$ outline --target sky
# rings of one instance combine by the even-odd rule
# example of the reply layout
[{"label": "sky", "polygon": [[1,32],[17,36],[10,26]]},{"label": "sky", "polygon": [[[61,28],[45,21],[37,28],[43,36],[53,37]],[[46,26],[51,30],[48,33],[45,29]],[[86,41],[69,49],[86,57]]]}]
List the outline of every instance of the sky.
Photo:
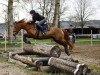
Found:
[{"label": "sky", "polygon": [[[92,0],[92,5],[95,10],[94,10],[94,14],[90,17],[90,20],[100,20],[100,0]],[[31,18],[31,15],[29,14],[29,12],[27,12],[25,10],[21,10],[21,8],[20,7],[15,8],[14,11],[19,12],[19,16],[18,17],[15,17],[15,20],[22,19],[24,18],[29,20]],[[5,5],[7,5],[7,0],[0,0],[0,8],[1,10],[0,10],[0,23],[3,23],[4,22],[5,13],[3,13],[4,9],[6,10],[6,6]],[[74,8],[73,7],[75,6],[73,5],[74,0],[68,0],[67,4],[68,3],[68,10],[64,16],[68,17],[70,15],[74,14]],[[35,5],[36,8],[33,9],[37,10],[38,5]],[[31,10],[31,8],[28,9]],[[19,4],[18,6],[20,6]],[[3,3],[3,6],[2,3]],[[16,3],[15,4],[16,5]],[[4,5],[4,4],[6,4]],[[15,14],[15,13],[14,13]]]}]

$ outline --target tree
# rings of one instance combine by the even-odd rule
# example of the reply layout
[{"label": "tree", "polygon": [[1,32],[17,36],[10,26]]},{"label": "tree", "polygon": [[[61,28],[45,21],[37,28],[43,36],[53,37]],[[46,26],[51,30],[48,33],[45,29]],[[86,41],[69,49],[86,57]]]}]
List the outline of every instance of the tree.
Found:
[{"label": "tree", "polygon": [[55,0],[55,8],[54,12],[53,25],[56,27],[58,27],[60,18],[60,0]]},{"label": "tree", "polygon": [[74,16],[76,16],[78,21],[80,25],[82,30],[82,35],[83,33],[83,28],[86,24],[86,23],[89,19],[92,14],[93,16],[93,10],[91,4],[91,0],[76,0],[76,5],[77,7],[75,9],[76,15]]},{"label": "tree", "polygon": [[8,25],[8,41],[11,42],[12,42],[13,38],[13,0],[8,0],[8,10],[7,14],[8,22],[7,21]]},{"label": "tree", "polygon": [[42,15],[46,17],[48,23],[51,23],[53,19],[53,14],[54,16],[53,12],[54,14],[54,2],[55,4],[54,0],[37,0],[37,1],[39,4],[39,9],[42,11]]}]

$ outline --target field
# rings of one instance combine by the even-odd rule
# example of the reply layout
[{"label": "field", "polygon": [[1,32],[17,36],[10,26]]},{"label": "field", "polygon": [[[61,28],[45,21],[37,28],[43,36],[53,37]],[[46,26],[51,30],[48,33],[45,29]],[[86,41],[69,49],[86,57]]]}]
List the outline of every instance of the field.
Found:
[{"label": "field", "polygon": [[[90,40],[92,39],[77,39],[76,41],[75,48],[72,50],[70,50],[71,55],[74,59],[78,60],[82,63],[83,63],[87,64],[90,69],[91,69],[91,73],[87,75],[100,75],[100,41],[99,41],[100,39],[93,39],[93,43],[91,47],[91,42]],[[52,74],[51,73],[47,74],[49,73],[44,73],[35,71],[35,69],[33,68],[26,68],[25,65],[21,66],[23,65],[19,65],[15,63],[9,63],[7,60],[7,59],[0,57],[0,75],[19,75],[17,74],[21,75],[54,75]],[[16,49],[14,50],[19,49],[21,49],[20,45],[22,44],[20,43],[16,43],[18,44],[12,44],[14,45],[10,44],[11,45],[7,44],[8,49],[6,50],[11,50]],[[2,48],[0,48],[1,52],[4,51],[4,43],[3,43],[1,44],[0,44]],[[45,40],[44,39],[44,43],[47,43],[49,41],[51,45],[51,43],[50,40]],[[62,56],[66,56],[67,55],[63,52],[62,51]],[[37,40],[39,41],[35,41],[36,43],[41,42],[41,40]],[[60,74],[61,75],[67,75],[65,74]],[[59,75],[57,74],[53,74],[56,75]]]}]

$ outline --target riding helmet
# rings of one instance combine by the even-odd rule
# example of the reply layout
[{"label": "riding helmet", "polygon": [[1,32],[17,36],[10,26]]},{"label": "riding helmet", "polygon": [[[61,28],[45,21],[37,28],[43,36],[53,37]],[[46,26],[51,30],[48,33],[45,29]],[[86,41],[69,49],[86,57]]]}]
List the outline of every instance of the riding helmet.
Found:
[{"label": "riding helmet", "polygon": [[34,14],[35,12],[35,10],[31,10],[30,13],[30,14]]}]

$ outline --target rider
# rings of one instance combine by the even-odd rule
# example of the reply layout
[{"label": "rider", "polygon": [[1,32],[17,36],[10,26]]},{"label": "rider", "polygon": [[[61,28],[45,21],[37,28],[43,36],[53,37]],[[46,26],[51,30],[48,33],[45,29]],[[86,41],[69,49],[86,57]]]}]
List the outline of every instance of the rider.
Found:
[{"label": "rider", "polygon": [[34,22],[39,21],[39,22],[36,27],[38,28],[38,30],[42,31],[43,36],[45,34],[44,31],[43,26],[46,21],[45,17],[43,16],[42,16],[34,10],[31,10],[30,13],[32,16],[32,22]]}]

